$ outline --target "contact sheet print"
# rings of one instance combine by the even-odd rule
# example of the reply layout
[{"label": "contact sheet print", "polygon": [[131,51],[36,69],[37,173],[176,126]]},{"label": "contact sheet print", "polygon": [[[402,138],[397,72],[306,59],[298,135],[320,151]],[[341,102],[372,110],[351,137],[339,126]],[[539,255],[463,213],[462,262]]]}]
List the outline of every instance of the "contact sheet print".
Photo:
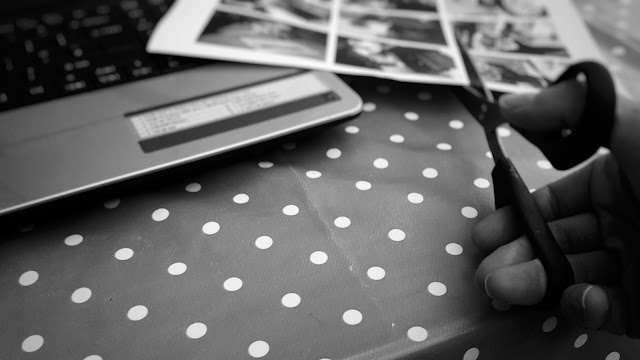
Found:
[{"label": "contact sheet print", "polygon": [[456,41],[456,36],[470,53],[483,78],[492,89],[503,91],[529,91],[547,85],[572,62],[579,59],[599,59],[597,48],[569,0],[280,0],[221,0],[215,1],[179,0],[157,27],[148,46],[149,51],[233,61],[326,70],[343,74],[364,75],[410,82],[462,85],[470,83]]}]

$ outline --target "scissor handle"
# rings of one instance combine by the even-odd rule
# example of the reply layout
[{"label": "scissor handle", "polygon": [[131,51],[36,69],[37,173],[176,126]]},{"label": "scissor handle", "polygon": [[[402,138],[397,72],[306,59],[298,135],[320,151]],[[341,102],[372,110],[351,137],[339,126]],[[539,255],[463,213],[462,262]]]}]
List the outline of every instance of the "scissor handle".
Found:
[{"label": "scissor handle", "polygon": [[521,129],[517,129],[541,150],[556,169],[561,170],[569,169],[589,158],[602,146],[609,147],[615,117],[616,105],[616,94],[613,80],[608,70],[601,64],[591,61],[584,61],[571,66],[553,83],[555,84],[575,78],[583,73],[586,79],[586,92],[585,107],[577,125],[568,132],[564,129],[555,131],[543,132],[534,132]]},{"label": "scissor handle", "polygon": [[571,265],[552,233],[536,202],[512,163],[507,157],[498,159],[492,172],[492,176],[495,189],[504,189],[495,195],[502,194],[502,198],[496,198],[496,209],[511,204],[517,213],[518,225],[524,230],[537,257],[541,262],[546,273],[547,285],[546,293],[539,307],[550,309],[558,305],[564,290],[575,283],[575,276]]}]

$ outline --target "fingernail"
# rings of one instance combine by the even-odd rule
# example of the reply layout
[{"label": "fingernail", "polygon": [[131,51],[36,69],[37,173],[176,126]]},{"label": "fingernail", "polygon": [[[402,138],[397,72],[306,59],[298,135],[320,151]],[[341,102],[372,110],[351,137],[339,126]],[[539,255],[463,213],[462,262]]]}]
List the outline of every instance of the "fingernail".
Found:
[{"label": "fingernail", "polygon": [[486,294],[490,297],[495,300],[495,297],[491,295],[487,286],[488,281],[492,274],[491,272],[485,279],[484,282],[484,286]]},{"label": "fingernail", "polygon": [[516,109],[531,103],[532,99],[535,94],[509,94],[501,97],[499,101],[501,106],[503,109],[512,110]]}]

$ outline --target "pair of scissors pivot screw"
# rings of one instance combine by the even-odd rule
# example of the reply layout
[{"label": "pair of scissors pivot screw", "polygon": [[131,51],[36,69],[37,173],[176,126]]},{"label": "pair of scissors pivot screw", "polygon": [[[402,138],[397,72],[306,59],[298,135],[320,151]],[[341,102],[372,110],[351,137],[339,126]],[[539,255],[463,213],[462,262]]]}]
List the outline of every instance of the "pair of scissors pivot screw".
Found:
[{"label": "pair of scissors pivot screw", "polygon": [[[529,240],[536,255],[540,260],[545,270],[547,281],[547,289],[541,305],[545,307],[552,307],[558,304],[564,290],[575,283],[575,277],[571,265],[552,233],[539,207],[510,159],[506,156],[496,131],[497,127],[506,122],[501,113],[499,105],[491,92],[487,90],[470,57],[462,45],[458,43],[466,67],[470,78],[471,86],[457,89],[457,95],[469,111],[483,127],[490,150],[495,163],[492,176],[496,209],[509,205],[514,208],[521,228]],[[569,129],[537,133],[515,128],[536,145],[545,155],[557,170],[566,170],[582,162],[590,157],[602,146],[608,147],[614,122],[616,101],[614,84],[611,75],[604,66],[595,62],[581,62],[571,66],[556,80],[554,84],[584,76],[587,91],[584,111],[577,125]]]}]

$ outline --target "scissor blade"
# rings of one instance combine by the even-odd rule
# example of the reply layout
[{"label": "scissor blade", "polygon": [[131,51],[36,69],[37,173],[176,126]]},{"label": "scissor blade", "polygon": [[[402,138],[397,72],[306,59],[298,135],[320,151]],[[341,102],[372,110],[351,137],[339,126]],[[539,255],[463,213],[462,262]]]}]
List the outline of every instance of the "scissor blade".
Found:
[{"label": "scissor blade", "polygon": [[478,72],[476,67],[465,48],[458,38],[456,36],[456,40],[465,66],[468,74],[471,86],[476,89],[484,95],[489,102],[494,102],[494,98],[492,93],[486,88],[483,81]]}]

